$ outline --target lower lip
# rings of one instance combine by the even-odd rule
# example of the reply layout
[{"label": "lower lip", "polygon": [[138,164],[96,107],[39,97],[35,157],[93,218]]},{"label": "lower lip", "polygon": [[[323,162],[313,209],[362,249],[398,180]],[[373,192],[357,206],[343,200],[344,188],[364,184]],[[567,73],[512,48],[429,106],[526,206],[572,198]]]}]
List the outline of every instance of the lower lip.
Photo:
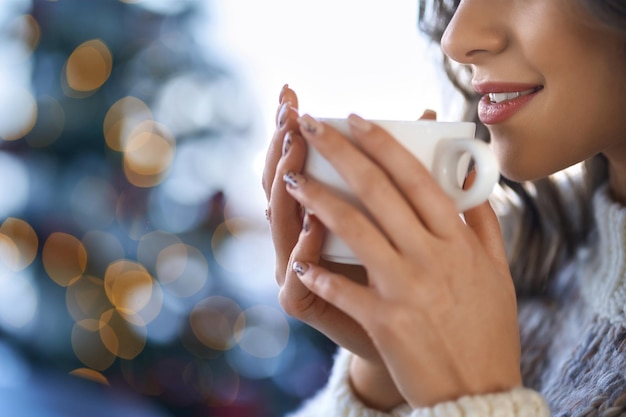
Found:
[{"label": "lower lip", "polygon": [[481,122],[487,125],[491,125],[501,123],[512,117],[517,113],[531,100],[536,96],[538,92],[521,96],[517,98],[498,103],[492,103],[486,94],[480,101],[478,105],[478,115]]}]

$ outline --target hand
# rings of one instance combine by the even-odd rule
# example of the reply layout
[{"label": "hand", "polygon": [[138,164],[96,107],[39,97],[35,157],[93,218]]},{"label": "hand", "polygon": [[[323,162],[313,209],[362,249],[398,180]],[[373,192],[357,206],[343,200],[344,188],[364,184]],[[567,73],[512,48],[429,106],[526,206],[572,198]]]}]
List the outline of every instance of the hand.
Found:
[{"label": "hand", "polygon": [[312,211],[325,226],[344,240],[364,263],[368,277],[368,286],[359,285],[341,275],[328,270],[311,259],[301,258],[295,253],[294,267],[309,290],[351,317],[365,329],[380,354],[400,392],[413,407],[422,407],[468,395],[508,390],[521,384],[519,365],[520,351],[515,294],[496,217],[488,203],[465,212],[465,223],[456,212],[456,207],[421,164],[381,128],[353,115],[349,118],[355,145],[330,127],[308,116],[300,117],[302,136],[334,165],[371,214],[376,224],[313,180],[293,171],[286,178],[289,193],[301,204]]},{"label": "hand", "polygon": [[293,259],[322,265],[328,270],[349,278],[354,282],[367,283],[364,269],[360,266],[336,264],[319,259],[325,228],[314,216],[305,216],[300,204],[287,191],[282,177],[288,172],[302,172],[306,153],[306,145],[299,131],[298,116],[298,99],[294,91],[285,86],[280,95],[280,103],[276,117],[277,127],[269,147],[263,175],[263,185],[268,203],[268,218],[276,254],[276,279],[280,287],[279,299],[282,306],[288,314],[301,320],[323,333],[336,343],[355,353],[358,359],[353,362],[353,367],[363,374],[355,388],[357,394],[362,392],[364,403],[380,409],[389,409],[405,401],[397,389],[370,338],[357,321],[304,286],[293,269]]},{"label": "hand", "polygon": [[325,228],[314,216],[305,216],[300,204],[287,191],[282,177],[289,171],[302,172],[306,154],[306,145],[299,131],[298,116],[298,98],[294,91],[285,86],[280,95],[280,105],[276,115],[277,127],[269,147],[263,175],[263,185],[268,202],[268,216],[274,246],[276,253],[276,279],[280,287],[279,300],[286,312],[316,328],[338,344],[371,361],[382,363],[379,356],[370,339],[359,324],[349,316],[312,292],[302,284],[292,267],[293,259],[324,265],[328,270],[332,270],[359,282],[367,282],[363,267],[329,263],[319,259]]},{"label": "hand", "polygon": [[[359,377],[354,379],[354,389],[367,405],[381,409],[389,409],[405,401],[398,391],[371,340],[360,324],[324,299],[319,297],[302,284],[293,269],[293,259],[312,262],[361,284],[367,283],[366,271],[360,266],[337,264],[320,259],[320,252],[323,239],[324,228],[315,217],[304,217],[300,204],[286,191],[283,179],[284,174],[291,171],[300,172],[304,165],[306,145],[299,131],[298,116],[298,98],[294,91],[285,86],[281,92],[276,117],[277,128],[270,144],[263,175],[263,185],[268,202],[268,214],[273,242],[276,252],[276,279],[281,289],[279,295],[280,302],[287,313],[305,322],[323,333],[336,343],[353,352],[356,356],[352,363],[352,369],[359,373]],[[435,113],[426,111],[422,119],[435,119]]]}]

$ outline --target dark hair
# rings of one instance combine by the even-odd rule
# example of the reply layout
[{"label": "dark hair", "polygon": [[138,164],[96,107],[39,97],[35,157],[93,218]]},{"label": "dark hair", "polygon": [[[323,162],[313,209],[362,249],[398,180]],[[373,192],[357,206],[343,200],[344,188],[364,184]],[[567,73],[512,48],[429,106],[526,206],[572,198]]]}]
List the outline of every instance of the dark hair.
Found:
[{"label": "dark hair", "polygon": [[[583,163],[582,177],[562,176],[557,180],[554,176],[530,182],[518,183],[502,177],[500,183],[505,195],[513,196],[509,200],[514,211],[514,221],[502,225],[509,239],[507,248],[511,270],[519,296],[541,293],[546,289],[550,279],[562,264],[572,259],[579,245],[587,241],[594,224],[592,208],[589,203],[595,190],[608,179],[608,164],[605,156],[598,154]],[[418,0],[418,28],[433,41],[439,43],[445,30],[461,0]],[[608,27],[623,33],[626,40],[626,2],[622,0],[577,0],[590,15]],[[447,57],[443,56],[443,65],[449,79],[467,101],[467,110],[464,118],[477,123],[477,136],[489,141],[489,132],[477,118],[477,104],[480,97],[461,82],[464,77],[463,71],[469,71],[468,66],[453,67]]]}]

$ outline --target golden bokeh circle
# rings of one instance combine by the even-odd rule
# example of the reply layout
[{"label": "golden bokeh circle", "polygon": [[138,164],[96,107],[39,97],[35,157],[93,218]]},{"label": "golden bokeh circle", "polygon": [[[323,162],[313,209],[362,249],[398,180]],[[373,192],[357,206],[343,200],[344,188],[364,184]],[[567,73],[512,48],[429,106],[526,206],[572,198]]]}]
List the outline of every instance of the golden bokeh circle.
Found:
[{"label": "golden bokeh circle", "polygon": [[108,47],[100,39],[94,39],[83,43],[74,50],[66,62],[65,73],[67,84],[73,90],[79,92],[90,92],[98,89],[105,83],[111,74],[113,63],[113,57]]},{"label": "golden bokeh circle", "polygon": [[73,236],[65,233],[58,232],[50,235],[47,239],[43,247],[42,258],[44,268],[51,279],[61,286],[66,287],[70,285],[79,279],[85,271],[87,262],[87,252],[80,240]]}]

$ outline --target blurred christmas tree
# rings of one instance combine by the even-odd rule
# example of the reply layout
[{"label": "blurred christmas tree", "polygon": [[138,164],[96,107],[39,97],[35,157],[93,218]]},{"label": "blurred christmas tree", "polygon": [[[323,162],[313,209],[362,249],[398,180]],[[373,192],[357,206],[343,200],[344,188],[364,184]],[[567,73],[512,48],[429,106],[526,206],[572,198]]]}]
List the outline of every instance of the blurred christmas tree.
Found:
[{"label": "blurred christmas tree", "polygon": [[[83,0],[35,1],[11,0],[0,6],[0,56],[0,225],[0,371],[0,408],[34,416],[122,415],[231,416],[277,416],[290,409],[324,382],[333,346],[308,328],[289,321],[271,299],[262,298],[259,281],[271,281],[271,251],[262,250],[265,229],[230,200],[231,190],[242,187],[240,179],[251,164],[255,133],[254,102],[218,52],[217,39],[199,39],[211,23],[206,2],[191,0]],[[158,410],[120,401],[126,393],[149,400]],[[114,405],[102,398],[117,398]]]}]

